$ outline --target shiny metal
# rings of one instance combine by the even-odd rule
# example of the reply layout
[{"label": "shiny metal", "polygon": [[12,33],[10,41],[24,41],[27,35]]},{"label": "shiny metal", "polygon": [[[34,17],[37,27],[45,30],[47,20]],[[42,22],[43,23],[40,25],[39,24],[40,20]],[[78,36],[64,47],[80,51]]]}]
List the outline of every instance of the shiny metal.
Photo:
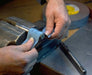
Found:
[{"label": "shiny metal", "polygon": [[65,40],[65,44],[69,47],[67,48],[70,49],[73,54],[78,60],[86,70],[87,71],[87,75],[92,75],[92,20],[90,21],[89,22],[86,26],[85,26],[82,28],[77,32],[70,38],[66,41]]},{"label": "shiny metal", "polygon": [[0,21],[0,47],[2,47],[12,44],[19,44],[26,38],[22,36],[26,36],[26,32],[23,30],[11,25],[11,24],[8,23],[4,21]]},{"label": "shiny metal", "polygon": [[15,44],[17,45],[22,43],[25,39],[27,35],[27,33],[30,28],[35,26],[35,25],[31,23],[16,17],[10,17],[8,18],[0,19],[0,47],[3,47],[8,45]]},{"label": "shiny metal", "polygon": [[54,70],[62,74],[63,73],[65,75],[86,75],[86,71],[79,62],[73,55],[70,50],[66,47],[64,43],[60,42],[59,40],[56,40],[60,43],[58,44],[57,42],[58,49],[55,50],[49,55],[44,59],[41,61],[42,63],[48,66]]},{"label": "shiny metal", "polygon": [[68,48],[64,43],[60,42],[59,47],[62,52],[63,50],[63,52],[66,56],[71,62],[73,64],[80,74],[81,75],[86,75],[86,71],[83,67],[79,62],[77,59]]},{"label": "shiny metal", "polygon": [[27,35],[27,31],[28,32],[30,28],[34,27],[40,30],[43,29],[43,28],[45,24],[44,22],[40,21],[34,23],[34,24],[28,21],[15,17],[7,17],[9,18],[4,18],[0,19],[0,47],[2,47],[12,44],[17,44],[17,45],[22,43],[25,39]]}]

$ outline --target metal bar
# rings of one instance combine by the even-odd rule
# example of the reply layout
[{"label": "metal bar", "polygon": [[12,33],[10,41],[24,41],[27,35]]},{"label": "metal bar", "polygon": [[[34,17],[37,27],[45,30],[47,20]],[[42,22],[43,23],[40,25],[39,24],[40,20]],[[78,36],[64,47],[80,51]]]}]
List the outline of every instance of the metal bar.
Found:
[{"label": "metal bar", "polygon": [[66,56],[71,62],[73,64],[80,74],[81,75],[86,75],[86,71],[79,62],[74,56],[71,51],[66,47],[68,46],[65,46],[65,44],[61,42],[60,43],[59,45],[60,51],[61,49]]},{"label": "metal bar", "polygon": [[16,22],[9,19],[3,18],[1,19],[0,20],[1,20],[5,21],[11,25],[15,26],[26,31],[27,32],[28,32],[30,28],[29,28],[24,25],[20,25],[22,24],[16,23]]}]

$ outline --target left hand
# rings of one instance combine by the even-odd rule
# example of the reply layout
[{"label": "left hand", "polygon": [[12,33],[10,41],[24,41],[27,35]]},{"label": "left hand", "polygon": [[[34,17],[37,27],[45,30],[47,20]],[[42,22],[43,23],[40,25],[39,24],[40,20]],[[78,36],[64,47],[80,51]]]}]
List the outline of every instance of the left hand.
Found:
[{"label": "left hand", "polygon": [[30,71],[33,67],[37,60],[38,54],[37,50],[34,48],[31,49],[32,46],[34,42],[34,40],[32,37],[27,43],[20,45],[15,46],[15,45],[8,46],[1,48],[0,49],[0,75],[20,75],[29,73]]},{"label": "left hand", "polygon": [[[58,36],[64,26],[67,23],[69,25],[70,20],[68,16],[68,14],[65,7],[65,4],[64,4],[63,0],[47,0],[47,7],[46,7],[46,19],[47,19],[47,22],[46,22],[46,32],[45,33],[46,35],[48,35],[52,33],[52,35],[51,38],[57,38],[61,36]],[[56,24],[54,32],[53,32],[54,24]],[[53,32],[53,33],[52,32]]]}]

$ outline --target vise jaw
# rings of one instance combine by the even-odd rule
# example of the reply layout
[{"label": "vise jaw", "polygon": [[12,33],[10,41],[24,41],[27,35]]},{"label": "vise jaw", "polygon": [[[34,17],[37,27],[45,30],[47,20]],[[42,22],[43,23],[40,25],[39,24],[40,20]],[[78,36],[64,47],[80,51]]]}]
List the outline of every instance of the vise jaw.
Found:
[{"label": "vise jaw", "polygon": [[[24,20],[16,17],[7,17],[9,18],[0,19],[0,48],[5,46],[12,45],[18,45],[22,43],[26,38],[28,30],[29,29],[33,27],[35,27],[40,30],[43,29],[43,28],[45,24],[46,23],[42,23],[42,21],[35,22],[34,24],[30,22]],[[41,26],[36,25],[38,24]]]}]

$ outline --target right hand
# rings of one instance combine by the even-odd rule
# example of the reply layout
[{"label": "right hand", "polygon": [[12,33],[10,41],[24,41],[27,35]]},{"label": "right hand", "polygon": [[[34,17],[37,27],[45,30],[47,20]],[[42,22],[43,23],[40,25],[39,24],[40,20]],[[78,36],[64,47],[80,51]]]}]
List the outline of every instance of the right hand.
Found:
[{"label": "right hand", "polygon": [[1,48],[0,49],[0,75],[20,75],[28,72],[29,70],[30,72],[30,68],[31,70],[34,64],[35,64],[37,60],[38,54],[37,50],[34,48],[31,50],[30,50],[34,42],[33,38],[31,38],[27,43],[17,46],[12,45],[14,46],[8,46]]},{"label": "right hand", "polygon": [[[48,35],[50,35],[52,32],[51,38],[62,38],[62,37],[68,28],[70,23],[71,22],[66,9],[65,4],[63,0],[47,0],[46,13],[46,30],[45,34]],[[55,30],[54,27],[54,23],[55,25]],[[62,31],[62,35],[61,33]]]}]

